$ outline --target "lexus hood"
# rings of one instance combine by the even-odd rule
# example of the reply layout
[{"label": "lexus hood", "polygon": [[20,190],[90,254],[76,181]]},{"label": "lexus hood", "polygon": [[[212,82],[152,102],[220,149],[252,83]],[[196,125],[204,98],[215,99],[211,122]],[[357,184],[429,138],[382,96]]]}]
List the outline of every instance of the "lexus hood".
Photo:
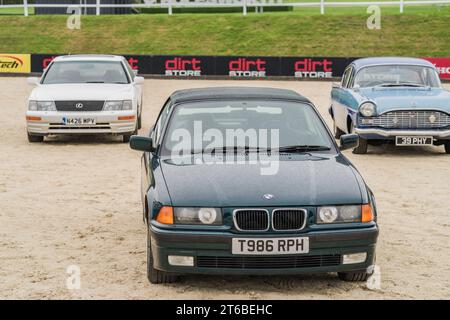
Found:
[{"label": "lexus hood", "polygon": [[[170,159],[161,159],[161,167],[166,184],[173,206],[208,206],[212,207],[273,206],[308,206],[340,204],[358,204],[362,203],[361,189],[365,186],[360,186],[356,177],[357,173],[342,156],[320,157],[301,155],[302,160],[290,161],[278,161],[278,172],[273,175],[262,175],[261,166],[267,168],[268,163],[252,164],[194,164],[182,165],[176,164]],[[271,200],[267,200],[262,197],[266,194],[274,195]]]},{"label": "lexus hood", "polygon": [[68,100],[66,101],[79,100],[132,100],[132,84],[51,84],[49,85],[40,85],[33,90],[30,96],[30,100],[47,101],[61,101]]}]

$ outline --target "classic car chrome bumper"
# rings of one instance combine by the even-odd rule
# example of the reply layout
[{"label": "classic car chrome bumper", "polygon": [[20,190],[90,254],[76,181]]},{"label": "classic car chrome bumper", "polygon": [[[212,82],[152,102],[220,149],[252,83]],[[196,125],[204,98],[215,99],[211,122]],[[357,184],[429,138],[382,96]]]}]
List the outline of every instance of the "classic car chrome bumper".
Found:
[{"label": "classic car chrome bumper", "polygon": [[440,138],[444,139],[446,138],[450,138],[450,130],[405,130],[373,128],[355,128],[355,132],[360,135],[364,136],[369,135],[377,135],[383,137],[407,136],[432,136],[435,138]]}]

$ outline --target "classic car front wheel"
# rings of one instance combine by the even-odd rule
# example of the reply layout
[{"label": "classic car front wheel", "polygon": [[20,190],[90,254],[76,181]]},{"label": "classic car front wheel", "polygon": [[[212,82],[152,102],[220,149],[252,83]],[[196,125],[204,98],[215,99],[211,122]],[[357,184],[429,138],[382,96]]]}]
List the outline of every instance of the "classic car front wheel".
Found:
[{"label": "classic car front wheel", "polygon": [[334,136],[336,139],[340,139],[341,136],[345,134],[345,132],[338,128],[335,121],[333,121],[333,130]]},{"label": "classic car front wheel", "polygon": [[151,241],[150,228],[148,228],[147,237],[147,276],[149,281],[153,284],[159,284],[172,283],[176,281],[177,281],[177,277],[171,274],[158,270],[153,267],[153,257],[151,247]]},{"label": "classic car front wheel", "polygon": [[338,272],[338,276],[340,280],[351,282],[357,282],[366,281],[369,277],[372,274],[370,274],[365,271],[361,271],[363,272]]},{"label": "classic car front wheel", "polygon": [[[353,153],[356,154],[366,154],[368,149],[368,140],[363,138],[359,137],[359,142],[357,147],[353,149]],[[354,133],[354,128],[353,124],[354,123],[350,124],[350,133]]]}]

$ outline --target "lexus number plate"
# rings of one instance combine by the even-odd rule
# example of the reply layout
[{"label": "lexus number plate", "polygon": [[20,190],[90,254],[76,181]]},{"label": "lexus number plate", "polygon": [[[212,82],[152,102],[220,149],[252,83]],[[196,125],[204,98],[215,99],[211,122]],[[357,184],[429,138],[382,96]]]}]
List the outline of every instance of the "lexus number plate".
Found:
[{"label": "lexus number plate", "polygon": [[409,146],[420,145],[418,146],[424,145],[422,146],[429,145],[433,145],[433,137],[429,136],[396,136],[396,145],[399,146]]},{"label": "lexus number plate", "polygon": [[63,121],[63,123],[66,125],[76,126],[89,125],[94,125],[96,124],[96,120],[93,118],[65,118],[64,116]]},{"label": "lexus number plate", "polygon": [[291,237],[287,238],[232,238],[232,254],[261,255],[270,255],[293,254],[303,254],[309,252],[309,238],[305,237]]}]

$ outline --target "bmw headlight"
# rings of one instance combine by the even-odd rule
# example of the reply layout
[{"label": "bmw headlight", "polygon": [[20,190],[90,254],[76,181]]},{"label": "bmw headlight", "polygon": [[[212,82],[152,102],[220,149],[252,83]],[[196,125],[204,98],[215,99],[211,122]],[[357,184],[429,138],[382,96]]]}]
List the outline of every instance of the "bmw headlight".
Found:
[{"label": "bmw headlight", "polygon": [[196,224],[213,225],[217,225],[222,224],[222,214],[220,208],[190,208],[174,207],[174,223],[183,224]]},{"label": "bmw headlight", "polygon": [[359,112],[365,117],[371,117],[376,115],[376,106],[374,103],[370,102],[365,102],[361,104],[359,108]]},{"label": "bmw headlight", "polygon": [[29,103],[28,110],[33,111],[56,111],[56,107],[54,101],[38,101],[30,100]]},{"label": "bmw headlight", "polygon": [[121,100],[119,101],[106,101],[103,110],[106,111],[117,111],[128,110],[132,110],[132,101],[130,100]]},{"label": "bmw headlight", "polygon": [[373,221],[374,218],[371,205],[357,205],[335,206],[327,206],[319,207],[317,213],[316,222],[319,224],[342,223],[357,222],[368,222]]}]

